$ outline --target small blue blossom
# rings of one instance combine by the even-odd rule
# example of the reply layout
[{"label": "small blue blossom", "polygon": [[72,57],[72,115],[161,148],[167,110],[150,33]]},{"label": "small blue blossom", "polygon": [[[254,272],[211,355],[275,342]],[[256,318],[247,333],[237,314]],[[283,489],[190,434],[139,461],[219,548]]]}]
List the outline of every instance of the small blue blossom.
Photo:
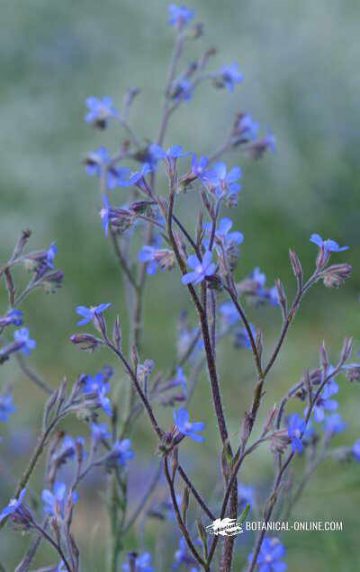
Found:
[{"label": "small blue blossom", "polygon": [[70,499],[66,484],[61,482],[56,482],[54,486],[53,491],[46,489],[43,490],[41,496],[43,502],[43,506],[44,512],[52,516],[63,519],[65,514],[66,506],[69,500],[71,500],[72,504],[76,504],[78,497],[77,493],[73,492]]},{"label": "small blue blossom", "polygon": [[193,20],[195,13],[194,11],[189,9],[185,6],[178,6],[174,4],[170,4],[168,8],[168,22],[171,26],[175,27],[179,30],[181,30],[188,24]]},{"label": "small blue blossom", "polygon": [[323,424],[325,432],[330,435],[334,435],[340,433],[345,430],[347,425],[346,424],[343,420],[340,414],[335,413],[335,414],[330,415],[325,417]]},{"label": "small blue blossom", "polygon": [[268,133],[266,136],[253,142],[249,145],[247,149],[250,156],[254,159],[260,159],[268,150],[275,154],[276,148],[276,138],[272,133]]},{"label": "small blue blossom", "polygon": [[263,303],[267,302],[274,306],[279,306],[279,299],[278,292],[276,287],[266,288],[266,276],[257,266],[249,276],[247,280],[246,278],[240,285],[240,290],[245,294],[249,296],[254,298],[256,302]]},{"label": "small blue blossom", "polygon": [[210,192],[220,199],[224,199],[231,202],[231,204],[236,204],[236,198],[241,189],[241,185],[238,182],[242,175],[240,167],[234,167],[228,172],[226,164],[221,162],[215,164],[212,168],[203,175],[202,179]]},{"label": "small blue blossom", "polygon": [[111,208],[110,203],[108,198],[105,194],[102,199],[103,203],[103,207],[100,211],[100,216],[106,236],[108,235],[110,220],[110,216]]},{"label": "small blue blossom", "polygon": [[16,407],[13,403],[13,398],[12,394],[8,392],[4,394],[0,394],[0,422],[2,422],[6,423],[9,419],[10,416],[16,411]]},{"label": "small blue blossom", "polygon": [[111,416],[112,412],[112,407],[110,398],[106,395],[110,392],[110,385],[109,380],[112,376],[112,372],[111,368],[104,368],[104,370],[99,372],[94,376],[90,376],[88,375],[83,378],[83,385],[82,390],[86,399],[91,405],[94,401],[95,407],[101,407],[108,416]]},{"label": "small blue blossom", "polygon": [[187,261],[187,265],[192,268],[192,272],[186,273],[182,278],[182,282],[184,285],[191,284],[196,285],[200,283],[210,276],[214,275],[216,270],[216,265],[212,261],[212,254],[210,251],[206,251],[201,262],[196,255],[192,255],[188,257]]},{"label": "small blue blossom", "polygon": [[197,562],[190,552],[187,544],[184,538],[182,536],[179,541],[178,547],[174,555],[174,563],[172,568],[176,570],[184,566],[188,570],[197,572],[197,568],[193,567],[190,569],[189,567],[194,565]]},{"label": "small blue blossom", "polygon": [[21,326],[23,322],[23,312],[19,310],[15,309],[10,309],[5,316],[0,316],[0,328],[3,328],[10,325]]},{"label": "small blue blossom", "polygon": [[171,94],[172,99],[178,102],[181,101],[188,101],[191,99],[193,92],[193,85],[190,80],[186,78],[182,78],[175,83],[172,89]]},{"label": "small blue blossom", "polygon": [[166,161],[171,172],[175,169],[176,163],[178,159],[188,156],[190,154],[183,150],[183,147],[178,145],[174,145],[165,150],[160,146],[156,144],[152,144],[149,148],[149,152],[151,156],[155,162],[162,160]]},{"label": "small blue blossom", "polygon": [[[233,221],[230,218],[224,217],[219,222],[215,232],[215,244],[221,245],[224,250],[227,251],[243,243],[244,239],[244,235],[238,231],[230,232],[233,225]],[[207,235],[210,236],[212,228],[212,223],[206,223],[204,228]],[[203,243],[209,248],[209,242],[207,239]],[[221,247],[217,250],[221,253]]]},{"label": "small blue blossom", "polygon": [[249,114],[239,114],[238,119],[235,126],[235,135],[241,138],[242,141],[252,141],[256,139],[258,132],[259,128],[259,124],[253,120]]},{"label": "small blue blossom", "polygon": [[6,518],[13,515],[17,514],[21,517],[22,506],[24,498],[26,494],[26,490],[24,487],[20,493],[18,498],[15,498],[11,499],[7,506],[3,508],[3,509],[0,513],[0,523]]},{"label": "small blue blossom", "polygon": [[174,265],[175,261],[174,257],[173,252],[167,249],[159,249],[152,246],[146,245],[141,248],[138,254],[138,260],[142,263],[146,264],[146,270],[148,275],[154,275],[160,267],[161,271],[170,270]]},{"label": "small blue blossom", "polygon": [[145,552],[140,555],[130,555],[131,561],[131,567],[129,563],[124,563],[122,566],[122,572],[154,572],[154,569],[152,565],[152,558],[149,552]]},{"label": "small blue blossom", "polygon": [[309,241],[315,244],[327,253],[337,252],[341,252],[349,249],[349,247],[347,246],[340,247],[340,245],[335,241],[331,239],[324,240],[319,234],[312,234]]},{"label": "small blue blossom", "polygon": [[360,462],[360,439],[354,443],[354,444],[351,451],[353,456],[357,462]]},{"label": "small blue blossom", "polygon": [[337,394],[339,389],[337,384],[334,380],[330,379],[323,389],[321,393],[317,399],[313,408],[314,420],[319,423],[324,421],[326,412],[334,412],[338,407],[338,402],[330,398],[334,395]]},{"label": "small blue blossom", "polygon": [[255,495],[255,488],[249,485],[245,485],[240,483],[238,486],[238,496],[239,510],[244,510],[248,504],[252,510],[256,504]]},{"label": "small blue blossom", "polygon": [[19,343],[19,350],[25,355],[29,355],[35,349],[36,345],[36,341],[30,338],[30,334],[29,329],[24,327],[17,330],[13,334],[15,342]]},{"label": "small blue blossom", "polygon": [[220,305],[219,310],[225,326],[230,327],[234,325],[239,321],[240,317],[238,312],[233,302],[231,301],[227,301]]},{"label": "small blue blossom", "polygon": [[118,168],[112,165],[112,159],[107,149],[103,146],[94,151],[89,153],[86,159],[85,158],[86,171],[89,176],[95,176],[100,177],[106,170],[106,185],[108,189],[112,190],[119,186],[128,186],[128,180],[131,173],[130,169],[126,168],[127,167]]},{"label": "small blue blossom", "polygon": [[191,174],[196,177],[202,180],[203,176],[206,172],[206,168],[208,164],[209,161],[207,157],[203,156],[197,157],[195,153],[192,158],[191,169]]},{"label": "small blue blossom", "polygon": [[[257,558],[258,572],[285,572],[287,569],[287,564],[281,561],[285,555],[285,548],[277,538],[265,538],[263,542],[261,547],[260,552]],[[253,552],[249,556],[249,562],[251,562],[253,557]]]},{"label": "small blue blossom", "polygon": [[215,79],[215,83],[217,87],[222,87],[226,88],[230,92],[234,92],[235,86],[243,81],[243,75],[240,71],[237,63],[232,64],[227,66],[222,67],[217,75]]},{"label": "small blue blossom", "polygon": [[53,269],[55,268],[54,262],[56,254],[57,254],[58,250],[58,249],[55,243],[52,243],[46,253],[46,263],[48,268]]},{"label": "small blue blossom", "polygon": [[184,408],[181,408],[174,412],[174,418],[175,424],[179,432],[195,441],[200,442],[204,441],[204,436],[197,434],[205,429],[205,425],[203,422],[190,422],[190,416],[188,411]]},{"label": "small blue blossom", "polygon": [[120,184],[122,186],[137,186],[141,188],[146,190],[146,185],[144,188],[144,179],[148,174],[153,172],[154,167],[151,163],[145,162],[139,170],[134,172],[130,172],[127,179],[123,178]]},{"label": "small blue blossom", "polygon": [[183,394],[186,397],[188,393],[187,382],[188,384],[187,379],[182,368],[178,366],[176,370],[176,375],[174,379],[173,378],[173,383],[177,386],[181,386]]},{"label": "small blue blossom", "polygon": [[302,441],[302,437],[306,427],[305,419],[296,413],[291,415],[287,419],[287,424],[288,436],[291,442],[292,449],[293,453],[297,453],[302,454],[304,447]]},{"label": "small blue blossom", "polygon": [[[251,349],[251,342],[248,331],[245,327],[240,327],[242,328],[237,329],[235,333],[235,346],[236,348],[245,349]],[[250,329],[252,333],[254,339],[256,339],[256,330],[253,324],[250,323]]]},{"label": "small blue blossom", "polygon": [[77,323],[78,326],[82,326],[87,324],[94,320],[98,314],[99,316],[108,309],[112,305],[109,303],[104,303],[106,304],[101,304],[97,306],[91,307],[79,306],[75,309],[77,314],[84,318]]},{"label": "small blue blossom", "polygon": [[112,99],[109,97],[104,97],[101,99],[94,97],[88,97],[85,102],[88,109],[89,110],[85,117],[85,121],[90,124],[92,124],[99,128],[103,129],[106,128],[108,121],[111,117],[118,117],[118,112],[113,105]]},{"label": "small blue blossom", "polygon": [[90,426],[92,442],[96,445],[100,442],[104,440],[111,438],[111,434],[107,425],[105,424],[93,423],[92,422]]},{"label": "small blue blossom", "polygon": [[131,439],[125,439],[124,440],[120,440],[115,443],[110,453],[107,461],[109,466],[113,466],[114,464],[124,467],[126,466],[128,461],[134,458],[135,454],[132,448]]}]

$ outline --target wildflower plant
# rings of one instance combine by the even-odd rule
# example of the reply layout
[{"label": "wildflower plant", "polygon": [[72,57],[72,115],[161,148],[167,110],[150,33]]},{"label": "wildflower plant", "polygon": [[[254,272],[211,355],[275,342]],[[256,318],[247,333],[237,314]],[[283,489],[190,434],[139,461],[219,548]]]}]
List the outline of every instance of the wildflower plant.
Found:
[{"label": "wildflower plant", "polygon": [[[320,281],[328,287],[340,286],[352,273],[347,262],[330,262],[347,248],[313,233],[310,239],[318,249],[313,271],[306,278],[298,255],[290,250],[290,262],[297,290],[291,301],[280,279],[268,287],[265,274],[257,267],[248,275],[242,275],[238,259],[247,242],[230,212],[240,199],[244,182],[241,167],[224,163],[226,153],[234,149],[246,159],[258,159],[275,148],[275,137],[268,132],[259,137],[260,127],[247,112],[239,110],[223,142],[206,157],[168,140],[169,125],[175,111],[194,96],[199,85],[208,81],[228,98],[245,80],[236,62],[212,70],[213,49],[207,50],[188,66],[182,64],[184,51],[204,33],[192,10],[172,4],[167,18],[174,35],[174,48],[164,92],[161,121],[156,135],[134,132],[129,117],[139,89],[129,89],[120,108],[109,96],[87,97],[85,121],[99,131],[118,127],[125,134],[116,152],[101,146],[87,154],[84,162],[87,173],[99,181],[99,240],[106,240],[114,253],[124,282],[124,315],[115,316],[111,301],[98,299],[94,305],[74,308],[74,332],[70,339],[77,349],[93,352],[101,348],[114,357],[130,391],[119,395],[112,369],[101,363],[96,374],[80,374],[72,384],[64,379],[56,390],[28,364],[36,345],[26,320],[26,300],[36,288],[53,293],[62,283],[63,273],[55,268],[57,249],[54,243],[40,251],[28,251],[30,231],[24,231],[7,262],[0,267],[0,275],[8,295],[8,305],[0,316],[0,364],[14,359],[26,377],[38,387],[47,398],[37,443],[9,502],[4,499],[0,517],[0,528],[8,524],[35,536],[17,569],[29,571],[41,541],[49,544],[54,551],[54,570],[80,571],[82,559],[71,525],[82,502],[82,481],[96,468],[106,474],[110,537],[108,567],[109,571],[153,572],[156,558],[142,545],[129,546],[129,532],[151,512],[145,510],[154,491],[165,481],[169,500],[155,511],[162,517],[176,520],[179,534],[174,551],[173,569],[231,572],[240,560],[247,571],[285,571],[286,549],[280,540],[260,531],[250,545],[235,547],[235,536],[206,535],[206,526],[215,520],[229,518],[243,522],[249,512],[260,509],[266,524],[276,512],[288,516],[314,471],[324,458],[360,460],[360,442],[340,450],[332,448],[333,437],[346,428],[337,407],[338,378],[343,375],[352,382],[360,379],[360,364],[351,361],[352,341],[346,338],[337,362],[331,365],[325,344],[321,344],[319,368],[308,369],[269,412],[262,412],[264,391],[272,392],[268,377],[275,365],[304,296]],[[165,374],[143,352],[143,335],[152,335],[152,325],[144,321],[144,296],[157,270],[175,272],[178,291],[186,291],[193,308],[193,316],[180,315],[176,357]],[[225,383],[218,357],[225,342],[252,354],[254,368],[253,395],[242,419],[237,420],[240,431],[231,435],[222,392]],[[155,458],[154,477],[139,505],[129,512],[129,466],[137,461],[131,436],[140,414],[145,416],[157,440],[159,461]],[[220,443],[216,462],[221,468],[221,484],[213,483],[218,497],[211,503],[182,462],[183,442],[196,450],[207,437],[206,425],[215,421]],[[264,500],[252,485],[240,482],[241,471],[257,447],[265,447],[274,458],[274,479]],[[259,326],[248,321],[248,307],[266,304],[282,316],[282,328],[273,346],[267,349]],[[193,409],[192,398],[202,369],[207,372],[209,392],[214,413],[209,420]],[[4,424],[25,405],[14,402],[12,384],[6,384],[0,392],[0,424]],[[43,491],[32,489],[33,471],[46,452]],[[84,435],[76,438],[67,433],[66,423],[73,415],[84,424]],[[17,266],[30,273],[26,286],[19,290],[15,282]],[[303,469],[286,490],[284,486],[296,458]],[[195,225],[180,216],[185,207],[196,211]],[[160,420],[159,408],[174,409],[164,425]],[[129,324],[130,344],[125,344],[122,323]],[[61,478],[64,464],[69,468],[66,483]]]}]

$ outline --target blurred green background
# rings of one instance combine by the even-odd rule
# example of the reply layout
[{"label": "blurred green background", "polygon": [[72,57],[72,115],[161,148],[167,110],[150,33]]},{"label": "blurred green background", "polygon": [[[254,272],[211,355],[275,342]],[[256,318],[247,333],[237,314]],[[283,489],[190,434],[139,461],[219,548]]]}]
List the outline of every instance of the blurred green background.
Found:
[{"label": "blurred green background", "polygon": [[[219,46],[213,68],[238,60],[246,81],[232,94],[213,90],[209,85],[201,86],[191,103],[183,105],[172,123],[166,143],[177,143],[202,155],[212,151],[224,137],[236,111],[246,111],[277,135],[277,153],[255,163],[234,152],[227,159],[230,165],[240,163],[244,170],[243,189],[235,215],[236,226],[246,234],[238,271],[240,278],[258,264],[272,280],[278,276],[293,290],[287,255],[289,246],[298,252],[307,272],[311,272],[316,250],[307,240],[313,231],[352,247],[341,259],[354,265],[352,280],[338,292],[318,286],[306,301],[271,379],[271,396],[266,398],[268,407],[309,367],[316,367],[320,342],[325,337],[334,361],[345,334],[354,336],[357,351],[360,337],[359,309],[360,195],[358,166],[360,77],[359,70],[360,44],[358,38],[360,6],[355,0],[325,0],[294,2],[257,0],[239,1],[193,0],[192,5],[205,25],[206,36],[191,45],[184,58],[188,62],[206,46]],[[139,86],[142,92],[134,106],[134,128],[151,140],[160,117],[160,100],[172,44],[173,31],[167,27],[167,1],[110,0],[85,2],[32,0],[1,3],[0,63],[1,67],[0,104],[1,146],[0,160],[1,260],[5,260],[22,228],[33,228],[32,247],[39,248],[55,240],[59,248],[58,265],[65,273],[64,288],[53,297],[37,292],[26,305],[24,313],[39,347],[31,360],[55,386],[65,374],[71,379],[81,371],[93,372],[107,361],[107,355],[84,356],[66,341],[75,328],[75,305],[113,301],[114,311],[124,314],[120,276],[98,220],[99,199],[95,180],[86,177],[81,161],[86,152],[110,141],[115,149],[121,133],[99,134],[83,122],[85,97],[109,95],[120,105],[126,87]],[[316,475],[294,517],[315,520],[344,520],[344,532],[284,534],[290,571],[354,571],[360,569],[358,545],[360,467],[335,467],[331,461]],[[165,368],[175,353],[175,326],[177,315],[189,303],[176,275],[150,278],[147,299],[144,358],[153,358],[158,368]],[[226,347],[220,357],[223,391],[232,435],[239,429],[239,418],[248,405],[254,380],[250,356]],[[210,492],[218,471],[213,455],[218,443],[204,378],[199,386],[192,408],[197,418],[207,420],[206,445],[199,451],[193,443],[185,447],[186,460],[202,490]],[[103,569],[105,515],[81,507],[76,533],[84,552],[83,569],[90,572]],[[36,433],[42,397],[10,364],[2,368],[2,383],[16,379],[18,411],[10,424],[10,432],[20,427],[23,435]],[[156,546],[158,570],[169,570],[163,537],[172,552],[176,544],[175,535],[154,524],[129,539],[128,549]],[[342,413],[349,425],[346,435],[337,438],[337,444],[351,444],[360,434],[359,389],[343,382],[340,397]],[[271,457],[264,448],[247,468],[241,480],[265,485],[271,473]],[[8,531],[0,537],[0,560],[12,571],[26,543]],[[264,330],[265,340],[270,348],[281,322],[275,310],[250,310],[252,321]],[[154,444],[144,419],[133,439],[139,461],[147,470],[153,459]],[[13,491],[13,481],[29,454],[26,449],[6,475],[0,472],[2,502]],[[238,546],[239,568],[249,549]],[[116,191],[119,203],[126,200],[122,191]],[[163,416],[170,423],[170,411]]]}]

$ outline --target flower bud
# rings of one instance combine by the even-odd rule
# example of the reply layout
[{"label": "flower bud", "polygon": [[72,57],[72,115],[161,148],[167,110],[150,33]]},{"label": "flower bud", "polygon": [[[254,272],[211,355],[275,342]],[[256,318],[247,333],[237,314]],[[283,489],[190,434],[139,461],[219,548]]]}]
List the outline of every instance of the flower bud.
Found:
[{"label": "flower bud", "polygon": [[351,276],[352,268],[350,264],[345,263],[343,264],[336,264],[331,266],[325,270],[322,274],[323,283],[327,287],[331,288],[335,288],[339,287]]}]

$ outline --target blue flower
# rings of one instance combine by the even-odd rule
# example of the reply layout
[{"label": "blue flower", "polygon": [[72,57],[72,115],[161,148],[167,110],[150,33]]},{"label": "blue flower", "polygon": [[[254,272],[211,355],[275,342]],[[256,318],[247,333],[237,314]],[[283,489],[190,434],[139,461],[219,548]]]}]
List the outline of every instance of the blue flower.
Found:
[{"label": "blue flower", "polygon": [[243,113],[239,115],[235,125],[235,134],[238,138],[239,136],[243,142],[251,141],[256,139],[258,132],[259,128],[259,124],[253,120],[251,116]]},{"label": "blue flower", "polygon": [[360,462],[360,439],[354,443],[354,444],[352,448],[352,454],[356,461],[359,462]]},{"label": "blue flower", "polygon": [[[237,329],[235,333],[235,346],[236,348],[245,349],[251,349],[251,342],[247,329],[244,327],[240,327],[242,328]],[[250,323],[250,329],[252,333],[254,339],[256,339],[256,330],[253,324]]]},{"label": "blue flower", "polygon": [[103,146],[94,151],[89,153],[86,159],[85,158],[86,171],[88,175],[100,177],[106,170],[106,187],[111,190],[119,186],[126,186],[128,185],[127,181],[131,173],[130,169],[124,167],[119,169],[112,164],[112,159],[107,149]]},{"label": "blue flower", "polygon": [[174,267],[175,261],[173,252],[167,249],[159,249],[152,246],[146,245],[141,248],[138,254],[138,260],[142,263],[146,264],[146,270],[148,275],[154,275],[160,267],[161,271],[169,270]]},{"label": "blue flower", "polygon": [[129,563],[123,563],[122,568],[123,572],[154,572],[154,569],[152,565],[152,558],[149,552],[145,552],[140,555],[131,555],[130,557],[132,561],[131,563],[131,567]]},{"label": "blue flower", "polygon": [[106,424],[92,423],[91,423],[90,427],[92,440],[94,444],[95,445],[96,445],[101,441],[108,439],[112,436]]},{"label": "blue flower", "polygon": [[325,417],[323,424],[324,424],[324,429],[326,433],[330,435],[334,435],[344,431],[347,425],[346,424],[343,420],[341,416],[341,415],[336,413]]},{"label": "blue flower", "polygon": [[261,303],[268,302],[272,305],[275,306],[279,305],[279,299],[278,292],[276,287],[268,288],[266,286],[266,276],[257,266],[249,276],[247,280],[246,278],[239,286],[242,293],[255,298],[255,301]]},{"label": "blue flower", "polygon": [[18,498],[15,498],[11,499],[7,506],[1,511],[0,516],[0,523],[6,518],[17,513],[20,517],[22,506],[23,500],[26,494],[26,490],[24,487],[20,493]]},{"label": "blue flower", "polygon": [[191,81],[186,78],[182,78],[176,82],[172,88],[171,93],[171,97],[176,101],[188,101],[191,99],[193,92],[193,85]]},{"label": "blue flower", "polygon": [[85,103],[89,110],[85,117],[85,121],[90,124],[92,124],[101,129],[106,128],[108,120],[112,117],[118,117],[119,114],[113,105],[112,99],[109,97],[104,97],[101,99],[94,97],[87,98]]},{"label": "blue flower", "polygon": [[[244,240],[244,236],[240,231],[230,232],[233,225],[233,221],[229,218],[225,217],[219,221],[217,228],[215,232],[215,242],[222,246],[226,251],[231,249],[241,244]],[[212,223],[205,223],[205,230],[207,235],[210,236],[212,228]],[[207,239],[204,244],[209,248],[209,242]],[[221,248],[217,250],[221,253],[221,249]]]},{"label": "blue flower", "polygon": [[235,325],[239,320],[240,318],[239,314],[233,302],[231,301],[226,301],[219,307],[219,311],[222,317],[225,326],[228,327]]},{"label": "blue flower", "polygon": [[138,259],[140,263],[146,264],[146,270],[147,274],[152,275],[156,274],[156,273],[159,268],[159,264],[156,258],[156,254],[158,250],[155,246],[146,245],[141,248],[138,254]]},{"label": "blue flower", "polygon": [[249,485],[239,484],[238,487],[238,497],[239,509],[243,511],[248,504],[252,510],[256,503],[255,498],[255,488]]},{"label": "blue flower", "polygon": [[224,87],[230,92],[234,92],[235,86],[243,81],[243,75],[240,71],[237,62],[227,66],[222,67],[217,75],[215,79],[215,83],[217,87]]},{"label": "blue flower", "polygon": [[206,168],[208,164],[209,161],[207,157],[203,156],[197,157],[195,153],[192,158],[191,169],[191,173],[196,177],[202,180],[203,176],[206,172]]},{"label": "blue flower", "polygon": [[204,441],[204,436],[197,434],[204,430],[205,424],[202,422],[190,422],[190,416],[188,411],[184,408],[181,408],[174,412],[174,418],[175,424],[179,432],[195,441],[200,442]]},{"label": "blue flower", "polygon": [[[121,186],[132,186],[134,185],[140,187],[142,190],[144,187],[144,178],[150,173],[154,171],[154,167],[151,163],[145,162],[139,170],[134,172],[130,172],[127,179],[123,178],[120,183]],[[156,151],[155,154],[156,156]]]},{"label": "blue flower", "polygon": [[19,345],[19,350],[25,355],[29,355],[36,346],[36,341],[30,338],[30,333],[28,328],[21,328],[15,331],[13,335],[15,340]]},{"label": "blue flower", "polygon": [[57,482],[54,486],[53,491],[46,489],[43,490],[41,496],[43,503],[44,512],[52,516],[63,519],[65,515],[66,506],[69,500],[71,500],[72,504],[76,504],[78,497],[77,493],[73,492],[70,499],[66,484],[61,482]]},{"label": "blue flower", "polygon": [[132,448],[131,439],[123,439],[125,440],[120,440],[115,443],[110,453],[107,461],[110,466],[113,466],[115,462],[119,466],[125,467],[128,461],[134,458],[135,454]]},{"label": "blue flower", "polygon": [[337,252],[341,252],[349,249],[349,247],[347,246],[340,247],[340,245],[335,241],[331,239],[324,240],[319,234],[312,234],[309,241],[315,244],[327,253]]},{"label": "blue flower", "polygon": [[[281,561],[285,555],[285,548],[280,542],[277,538],[265,538],[263,542],[261,547],[260,552],[257,558],[258,572],[285,572],[287,569],[287,564]],[[249,556],[249,562],[251,562],[253,557],[253,552]]]},{"label": "blue flower", "polygon": [[15,309],[10,309],[5,316],[0,316],[0,328],[2,328],[10,325],[21,326],[23,322],[23,312],[19,310]]},{"label": "blue flower", "polygon": [[212,169],[206,172],[203,176],[203,180],[209,191],[215,194],[217,198],[226,200],[231,202],[231,204],[236,204],[236,198],[241,189],[241,186],[238,182],[242,175],[240,167],[235,167],[228,171],[226,164],[221,162],[215,164]]},{"label": "blue flower", "polygon": [[317,399],[313,408],[313,413],[315,421],[320,423],[324,421],[325,417],[325,412],[331,412],[335,411],[338,407],[338,402],[330,398],[337,393],[339,389],[337,384],[334,380],[330,379],[325,386]]},{"label": "blue flower", "polygon": [[216,269],[216,265],[212,261],[212,254],[210,251],[206,251],[201,262],[196,255],[189,256],[187,260],[187,265],[194,270],[182,276],[182,282],[184,285],[191,284],[189,283],[196,285],[200,283],[208,277],[214,275]]},{"label": "blue flower", "polygon": [[50,246],[46,253],[46,259],[47,267],[51,269],[53,269],[55,268],[54,261],[56,255],[58,251],[58,249],[55,243],[53,242]]},{"label": "blue flower", "polygon": [[77,323],[78,326],[82,326],[87,324],[94,320],[97,315],[100,315],[112,305],[109,303],[104,303],[106,304],[101,304],[97,306],[91,307],[79,306],[75,309],[77,314],[84,318]]},{"label": "blue flower", "polygon": [[184,6],[178,6],[174,4],[170,4],[168,8],[168,22],[171,26],[175,27],[179,30],[181,30],[194,18],[195,12],[191,10]]},{"label": "blue flower", "polygon": [[111,368],[105,369],[99,372],[94,376],[90,376],[88,375],[83,378],[83,385],[82,390],[84,395],[90,406],[101,407],[108,416],[111,416],[112,412],[111,400],[107,395],[110,390],[110,385],[109,380],[112,376],[112,372]]},{"label": "blue flower", "polygon": [[301,454],[303,451],[304,445],[303,447],[302,438],[303,434],[306,428],[305,420],[298,414],[296,413],[291,415],[287,419],[287,424],[288,436],[291,442],[292,449],[293,453],[297,453]]},{"label": "blue flower", "polygon": [[179,541],[178,547],[176,551],[174,556],[174,560],[173,569],[178,569],[183,566],[188,570],[197,572],[198,569],[193,567],[190,569],[189,567],[194,565],[197,562],[190,552],[187,544],[184,538],[182,536]]},{"label": "blue flower", "polygon": [[6,423],[11,415],[16,411],[16,407],[13,403],[13,398],[12,394],[10,392],[0,395],[0,422],[4,422]]},{"label": "blue flower", "polygon": [[155,163],[160,160],[166,161],[170,170],[173,171],[175,168],[177,160],[184,157],[188,156],[190,154],[183,150],[183,147],[178,145],[174,145],[165,150],[160,146],[156,144],[152,144],[149,148],[149,152],[152,158]]},{"label": "blue flower", "polygon": [[105,236],[109,235],[108,234],[110,219],[111,208],[110,203],[108,198],[105,194],[102,199],[103,203],[103,207],[100,211],[100,216],[103,226],[105,232]]},{"label": "blue flower", "polygon": [[182,368],[178,366],[176,370],[176,375],[173,381],[176,386],[181,386],[183,393],[183,394],[186,398],[188,392],[187,387],[187,379]]}]

